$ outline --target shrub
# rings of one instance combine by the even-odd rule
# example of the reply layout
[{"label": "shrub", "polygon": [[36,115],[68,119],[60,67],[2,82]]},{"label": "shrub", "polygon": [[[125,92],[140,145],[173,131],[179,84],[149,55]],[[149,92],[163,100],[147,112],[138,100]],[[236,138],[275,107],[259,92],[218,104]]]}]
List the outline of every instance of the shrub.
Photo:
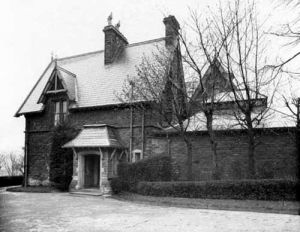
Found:
[{"label": "shrub", "polygon": [[168,156],[160,155],[162,156],[157,156],[142,160],[135,163],[120,163],[118,166],[118,173],[122,188],[125,191],[135,191],[136,186],[138,182],[143,181],[166,181],[177,180],[179,175],[179,171],[178,166],[172,158]]},{"label": "shrub", "polygon": [[50,180],[53,186],[63,191],[68,190],[69,185],[72,179],[73,169],[73,153],[71,149],[63,149],[62,146],[67,142],[74,138],[77,133],[77,131],[68,124],[63,124],[57,126],[54,130],[52,137],[52,143],[50,157]]},{"label": "shrub", "polygon": [[117,194],[124,190],[124,186],[123,186],[124,184],[120,178],[113,178],[111,179],[110,180],[110,185],[113,193],[116,194]]},{"label": "shrub", "polygon": [[23,178],[24,180],[23,176],[1,176],[0,179],[0,187],[3,187],[17,185],[21,185],[23,182]]},{"label": "shrub", "polygon": [[195,198],[227,199],[236,199],[269,200],[296,200],[296,189],[300,187],[298,182],[295,180],[284,180],[281,179],[277,180],[238,180],[224,181],[190,182],[141,182],[136,186],[137,193],[145,195],[164,196],[178,197]]}]

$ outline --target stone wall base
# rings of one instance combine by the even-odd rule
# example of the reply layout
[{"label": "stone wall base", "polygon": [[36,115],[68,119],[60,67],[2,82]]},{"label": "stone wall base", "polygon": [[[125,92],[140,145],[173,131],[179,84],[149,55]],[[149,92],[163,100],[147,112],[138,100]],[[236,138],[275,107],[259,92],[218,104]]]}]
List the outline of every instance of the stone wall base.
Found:
[{"label": "stone wall base", "polygon": [[50,179],[42,180],[32,178],[28,178],[28,185],[31,186],[50,186],[51,184],[49,180]]}]

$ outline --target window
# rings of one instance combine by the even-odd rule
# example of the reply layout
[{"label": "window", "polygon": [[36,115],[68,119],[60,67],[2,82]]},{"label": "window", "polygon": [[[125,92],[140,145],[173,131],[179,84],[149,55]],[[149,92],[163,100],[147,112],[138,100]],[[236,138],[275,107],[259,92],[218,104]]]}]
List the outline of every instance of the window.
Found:
[{"label": "window", "polygon": [[55,102],[54,103],[54,124],[55,126],[64,122],[65,120],[66,122],[67,114],[67,101],[57,101]]},{"label": "window", "polygon": [[113,176],[117,176],[117,167],[119,163],[118,159],[114,157],[112,161],[112,172]]},{"label": "window", "polygon": [[142,159],[143,158],[142,153],[142,151],[140,150],[134,150],[132,154],[132,162],[136,162]]}]

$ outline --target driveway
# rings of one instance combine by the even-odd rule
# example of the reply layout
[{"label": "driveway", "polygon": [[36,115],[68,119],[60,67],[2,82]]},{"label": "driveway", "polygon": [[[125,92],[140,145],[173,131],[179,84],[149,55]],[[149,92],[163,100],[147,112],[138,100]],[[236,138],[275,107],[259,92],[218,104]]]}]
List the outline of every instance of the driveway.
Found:
[{"label": "driveway", "polygon": [[0,196],[0,231],[88,231],[107,232],[120,231],[124,232],[135,231],[151,232],[158,231],[182,232],[186,231],[190,232],[213,231],[299,231],[300,227],[300,216],[294,215],[229,211],[215,210],[189,209],[183,208],[158,206],[139,204],[101,197],[72,195],[67,193],[24,193],[2,192]]}]

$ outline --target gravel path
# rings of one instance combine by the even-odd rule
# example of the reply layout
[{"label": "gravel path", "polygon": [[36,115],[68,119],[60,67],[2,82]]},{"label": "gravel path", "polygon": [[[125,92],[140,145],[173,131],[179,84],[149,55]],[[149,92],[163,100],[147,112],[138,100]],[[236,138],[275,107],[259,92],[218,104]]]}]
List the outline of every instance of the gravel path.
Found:
[{"label": "gravel path", "polygon": [[179,208],[139,204],[100,197],[71,195],[67,193],[24,193],[0,192],[0,231],[62,231],[88,231],[107,232],[120,231],[124,232],[135,231],[149,232],[160,231],[180,232],[185,231],[191,232],[210,231],[270,231],[274,232],[279,231],[300,231],[300,217],[296,215],[277,214],[234,211],[211,210]]}]

